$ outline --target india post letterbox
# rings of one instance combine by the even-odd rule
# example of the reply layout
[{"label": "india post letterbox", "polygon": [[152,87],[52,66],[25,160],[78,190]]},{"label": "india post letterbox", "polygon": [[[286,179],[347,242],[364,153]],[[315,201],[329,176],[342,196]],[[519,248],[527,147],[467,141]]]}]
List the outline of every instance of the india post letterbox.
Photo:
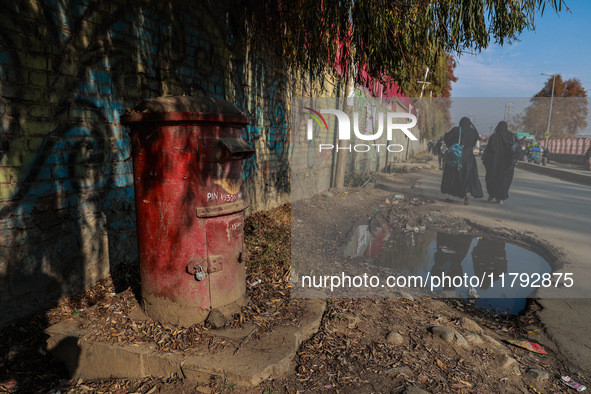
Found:
[{"label": "india post letterbox", "polygon": [[255,151],[241,138],[241,131],[250,120],[232,104],[218,99],[177,96],[148,99],[122,118],[122,123],[129,126],[132,140],[135,194],[142,297],[142,306],[146,314],[153,319],[187,326],[204,321],[211,309],[227,309],[242,303],[245,293],[245,252],[243,248],[243,229],[245,204],[242,193],[242,160],[251,156]]}]

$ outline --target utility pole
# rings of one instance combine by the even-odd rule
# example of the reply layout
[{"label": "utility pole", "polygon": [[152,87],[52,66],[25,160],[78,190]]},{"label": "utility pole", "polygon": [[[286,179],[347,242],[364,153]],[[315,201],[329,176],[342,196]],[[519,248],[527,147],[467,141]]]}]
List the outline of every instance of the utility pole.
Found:
[{"label": "utility pole", "polygon": [[426,70],[426,72],[423,81],[418,81],[416,82],[422,85],[421,89],[420,98],[422,101],[422,98],[425,86],[431,83],[429,82],[427,82],[427,77],[429,72],[429,68],[427,65]]},{"label": "utility pole", "polygon": [[503,119],[507,122],[509,122],[510,118],[511,110],[512,103],[510,102],[505,104],[505,119]]},{"label": "utility pole", "polygon": [[550,105],[548,119],[547,130],[546,130],[549,134],[550,130],[550,126],[552,110],[553,101],[555,82],[555,78],[557,74],[549,74],[541,73],[541,75],[549,76],[552,77],[553,82],[552,83],[552,87]]}]

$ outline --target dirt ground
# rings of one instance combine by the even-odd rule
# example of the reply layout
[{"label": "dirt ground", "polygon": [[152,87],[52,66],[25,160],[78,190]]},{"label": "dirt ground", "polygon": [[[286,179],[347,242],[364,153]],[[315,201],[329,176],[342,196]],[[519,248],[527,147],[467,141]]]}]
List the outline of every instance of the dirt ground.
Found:
[{"label": "dirt ground", "polygon": [[[109,342],[154,342],[161,351],[189,351],[198,343],[206,344],[213,353],[221,344],[208,342],[212,328],[205,324],[184,329],[156,322],[134,322],[129,313],[130,300],[140,292],[136,263],[122,264],[105,280],[86,293],[65,299],[53,309],[19,321],[0,331],[0,392],[127,393],[259,392],[264,393],[328,392],[343,393],[419,393],[423,392],[492,393],[507,392],[512,393],[575,392],[560,382],[560,375],[567,375],[584,384],[590,383],[574,369],[547,337],[534,314],[538,304],[531,300],[526,311],[518,316],[497,316],[461,300],[402,297],[394,298],[330,298],[319,331],[301,345],[290,371],[284,376],[269,380],[255,388],[243,389],[221,379],[213,379],[208,386],[198,386],[177,376],[166,379],[147,378],[140,380],[113,379],[107,380],[69,380],[65,368],[46,351],[44,328],[74,315],[84,314],[82,321],[94,330],[92,335]],[[342,247],[357,225],[364,222],[385,223],[398,233],[432,230],[509,239],[535,250],[553,264],[560,265],[561,257],[555,251],[544,249],[525,234],[491,233],[468,222],[449,217],[444,207],[422,196],[413,185],[423,171],[435,171],[418,168],[415,171],[379,176],[362,188],[352,187],[323,194],[291,206],[285,205],[271,211],[257,213],[248,218],[245,228],[245,240],[250,259],[247,269],[247,281],[260,284],[246,286],[249,304],[227,324],[236,326],[248,321],[259,327],[250,340],[256,341],[278,326],[298,323],[298,300],[290,297],[292,285],[290,271],[292,221],[296,232],[302,223],[314,223],[299,240],[316,240],[314,250],[307,250],[308,257],[342,260]],[[505,340],[526,340],[541,344],[548,354],[539,354],[508,344]],[[109,324],[101,323],[109,315]],[[300,253],[296,242],[294,253]]]}]

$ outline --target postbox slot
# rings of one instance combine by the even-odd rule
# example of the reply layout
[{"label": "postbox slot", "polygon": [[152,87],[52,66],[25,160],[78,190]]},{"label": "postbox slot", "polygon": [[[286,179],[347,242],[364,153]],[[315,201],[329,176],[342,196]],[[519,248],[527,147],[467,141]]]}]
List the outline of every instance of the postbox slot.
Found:
[{"label": "postbox slot", "polygon": [[205,218],[221,216],[232,214],[238,212],[245,210],[248,206],[245,202],[241,201],[235,201],[237,202],[214,206],[204,207],[195,207],[196,216],[199,218]]},{"label": "postbox slot", "polygon": [[248,158],[252,156],[255,152],[253,148],[241,138],[223,137],[219,137],[218,154],[218,158],[220,161],[237,160],[243,160]]}]

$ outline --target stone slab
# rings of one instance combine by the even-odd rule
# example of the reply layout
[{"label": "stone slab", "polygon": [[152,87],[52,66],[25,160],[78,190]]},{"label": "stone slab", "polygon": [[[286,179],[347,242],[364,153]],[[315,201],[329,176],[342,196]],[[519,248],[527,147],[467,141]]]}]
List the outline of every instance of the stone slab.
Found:
[{"label": "stone slab", "polygon": [[[241,386],[255,386],[267,379],[280,377],[288,371],[299,346],[318,330],[326,305],[325,300],[317,299],[305,300],[302,320],[298,326],[279,326],[259,339],[247,341],[238,351],[233,347],[227,347],[215,353],[193,353],[189,354],[160,352],[146,343],[127,345],[104,343],[85,338],[87,332],[79,326],[77,318],[72,318],[47,328],[46,332],[49,336],[47,341],[49,351],[58,358],[64,361],[73,378],[92,379],[124,378],[137,379],[149,376],[165,378],[176,375],[196,382],[206,384],[214,377],[220,377],[231,383]],[[228,329],[213,331],[210,334],[223,340],[224,338],[237,339],[244,338],[252,330],[253,326],[234,330]]]}]

